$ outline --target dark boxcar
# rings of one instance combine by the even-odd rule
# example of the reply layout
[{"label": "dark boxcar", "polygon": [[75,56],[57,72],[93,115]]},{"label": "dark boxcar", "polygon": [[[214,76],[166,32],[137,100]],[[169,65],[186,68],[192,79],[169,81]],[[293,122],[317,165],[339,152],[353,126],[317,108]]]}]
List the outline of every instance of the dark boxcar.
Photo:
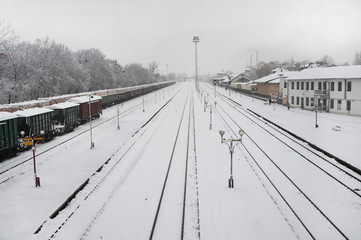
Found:
[{"label": "dark boxcar", "polygon": [[112,94],[108,95],[102,96],[102,107],[105,108],[109,107],[117,103],[118,103],[118,94]]},{"label": "dark boxcar", "polygon": [[69,132],[73,130],[78,124],[79,106],[79,104],[70,102],[64,102],[66,103],[61,103],[52,105],[47,108],[54,110],[53,115],[53,120],[54,130],[56,134],[62,134],[65,132]]},{"label": "dark boxcar", "polygon": [[94,96],[86,96],[74,98],[69,99],[69,102],[75,103],[79,104],[79,113],[78,117],[80,122],[85,123],[88,119],[89,121],[89,102],[91,102],[91,114],[92,118],[97,117],[95,118],[99,117],[102,112],[102,98],[99,96]]},{"label": "dark boxcar", "polygon": [[17,149],[18,143],[17,118],[18,118],[16,114],[5,112],[0,112],[0,158],[13,151]]},{"label": "dark boxcar", "polygon": [[[53,110],[48,108],[31,108],[33,109],[28,109],[21,111],[14,112],[18,117],[18,130],[21,134],[22,130],[24,133],[24,137],[32,137],[30,136],[39,137],[45,137],[45,140],[51,139],[53,136],[53,125],[52,127]],[[44,131],[44,135],[41,134],[41,131]]]}]

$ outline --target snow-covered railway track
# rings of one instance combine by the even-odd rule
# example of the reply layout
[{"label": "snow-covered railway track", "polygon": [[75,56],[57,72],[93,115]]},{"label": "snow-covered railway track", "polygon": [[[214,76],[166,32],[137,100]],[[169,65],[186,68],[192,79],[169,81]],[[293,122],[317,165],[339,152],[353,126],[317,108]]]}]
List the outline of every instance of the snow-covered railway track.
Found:
[{"label": "snow-covered railway track", "polygon": [[[260,127],[274,136],[278,140],[282,142],[287,145],[290,143],[294,144],[298,147],[303,149],[317,156],[321,160],[328,164],[361,183],[361,179],[358,171],[352,166],[346,163],[347,162],[334,156],[330,153],[325,150],[318,147],[299,136],[285,129],[266,118],[257,113],[256,113],[249,109],[244,107],[239,103],[231,98],[217,91],[217,96],[221,97],[226,103],[234,108],[238,112]],[[207,85],[203,85],[209,90],[214,91]],[[291,148],[293,146],[288,146]],[[272,131],[273,133],[269,132]]]},{"label": "snow-covered railway track", "polygon": [[[186,211],[189,205],[187,198],[188,190],[193,188],[188,186],[189,168],[192,169],[196,167],[194,162],[189,161],[191,153],[190,151],[192,142],[191,138],[192,134],[191,129],[194,120],[193,101],[193,94],[188,93],[179,122],[176,136],[173,145],[161,191],[150,234],[149,239],[183,239],[186,237],[189,239],[199,238],[200,234],[188,230],[185,226],[186,216],[190,211]],[[199,230],[199,218],[196,224]],[[189,111],[185,111],[188,104]]]},{"label": "snow-covered railway track", "polygon": [[[296,218],[308,234],[308,237],[315,239],[320,238],[325,238],[346,239],[356,237],[358,224],[357,217],[361,213],[357,205],[360,204],[360,194],[354,189],[360,186],[358,178],[343,171],[340,171],[329,164],[321,167],[315,164],[316,161],[319,165],[320,160],[318,155],[308,151],[289,140],[281,139],[283,135],[264,124],[263,126],[258,122],[240,111],[235,111],[238,107],[224,99],[226,103],[217,98],[217,114],[228,127],[229,132],[237,132],[239,128],[243,128],[246,132],[243,141],[241,151],[246,150],[247,160],[249,164],[254,170],[255,173],[263,176],[263,184],[269,188],[273,188],[274,194],[278,195],[287,206],[292,215]],[[351,223],[346,225],[338,219],[350,218]]]},{"label": "snow-covered railway track", "polygon": [[[329,158],[321,153],[317,152],[306,145],[302,143],[296,139],[271,125],[249,112],[243,109],[241,105],[225,96],[221,95],[224,98],[225,102],[237,112],[250,121],[255,125],[266,132],[267,134],[271,136],[280,143],[296,154],[302,159],[306,161],[319,170],[356,195],[361,198],[361,194],[358,192],[361,186],[361,178],[351,171],[343,166],[334,162]],[[235,123],[237,122],[232,118],[230,119]],[[225,111],[221,106],[221,110]]]},{"label": "snow-covered railway track", "polygon": [[[152,128],[156,119],[163,118],[164,112],[169,112],[175,96],[179,95],[179,91],[168,101],[144,124],[133,134],[131,138],[112,154],[112,156],[78,188],[75,193],[67,199],[65,203],[61,206],[33,233],[41,238],[54,239],[59,235],[71,236],[78,235],[80,239],[86,239],[90,231],[97,220],[106,209],[109,203],[117,193],[133,170],[139,160],[142,152],[131,161],[124,160],[137,147],[142,139]],[[90,220],[86,221],[83,231],[78,229],[74,230],[74,224],[71,228],[69,222],[74,222],[73,218],[82,218],[87,211],[95,214],[89,218]],[[91,211],[86,208],[90,205]],[[151,137],[147,140],[150,141]]]},{"label": "snow-covered railway track", "polygon": [[[0,172],[0,185],[5,183],[14,178],[23,174],[28,171],[32,171],[32,165],[27,164],[32,161],[34,157],[29,157],[24,160],[5,169]],[[68,137],[60,142],[53,145],[49,144],[50,146],[43,149],[37,151],[35,157],[41,156],[53,150],[55,150],[61,146],[88,133],[91,130],[87,129]],[[134,112],[143,107],[143,103],[141,103],[124,110],[118,114],[120,119]],[[95,129],[108,123],[109,124],[110,122],[118,117],[118,115],[109,118],[105,120],[99,119],[98,120],[99,123],[94,124],[92,128]],[[145,101],[145,104],[149,103],[153,101],[153,99],[149,99]],[[11,162],[11,159],[7,160]],[[19,167],[21,170],[19,171]]]}]

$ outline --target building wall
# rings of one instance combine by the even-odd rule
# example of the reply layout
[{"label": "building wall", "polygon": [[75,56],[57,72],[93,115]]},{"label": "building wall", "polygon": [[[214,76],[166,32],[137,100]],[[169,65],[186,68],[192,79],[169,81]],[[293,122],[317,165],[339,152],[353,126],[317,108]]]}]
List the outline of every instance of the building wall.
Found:
[{"label": "building wall", "polygon": [[257,86],[257,92],[262,94],[269,95],[273,92],[277,92],[278,94],[279,90],[279,84],[273,83],[258,83]]},{"label": "building wall", "polygon": [[[289,102],[291,107],[298,107],[310,110],[314,110],[316,104],[319,106],[318,110],[335,113],[361,116],[361,79],[330,79],[328,80],[289,80],[288,90],[289,92]],[[317,96],[317,100],[315,100],[315,90],[321,90],[325,92],[327,96]],[[351,84],[351,91],[347,88],[349,81]],[[314,88],[311,87],[313,81]],[[321,83],[321,87],[320,89],[319,83]],[[308,90],[307,87],[307,82],[308,84]],[[339,84],[341,88],[339,89]],[[317,104],[314,102],[317,101]]]}]

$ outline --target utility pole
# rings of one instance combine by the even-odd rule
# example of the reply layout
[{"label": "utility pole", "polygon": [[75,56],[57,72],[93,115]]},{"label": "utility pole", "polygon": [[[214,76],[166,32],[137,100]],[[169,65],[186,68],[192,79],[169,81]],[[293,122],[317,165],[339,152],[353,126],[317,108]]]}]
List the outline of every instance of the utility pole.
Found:
[{"label": "utility pole", "polygon": [[193,41],[195,45],[195,85],[198,92],[199,90],[198,73],[198,60],[197,49],[197,45],[199,41],[199,37],[198,36],[194,36],[193,39]]}]

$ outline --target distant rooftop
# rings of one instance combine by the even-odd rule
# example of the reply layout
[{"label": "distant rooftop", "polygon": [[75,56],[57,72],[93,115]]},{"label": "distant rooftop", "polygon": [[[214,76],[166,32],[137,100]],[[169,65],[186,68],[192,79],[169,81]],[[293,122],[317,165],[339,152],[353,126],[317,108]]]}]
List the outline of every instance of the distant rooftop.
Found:
[{"label": "distant rooftop", "polygon": [[299,72],[293,72],[292,75],[288,76],[287,80],[297,80],[318,79],[361,79],[361,65],[352,65],[350,66],[340,66],[334,67],[316,68],[312,68],[303,70]]}]

